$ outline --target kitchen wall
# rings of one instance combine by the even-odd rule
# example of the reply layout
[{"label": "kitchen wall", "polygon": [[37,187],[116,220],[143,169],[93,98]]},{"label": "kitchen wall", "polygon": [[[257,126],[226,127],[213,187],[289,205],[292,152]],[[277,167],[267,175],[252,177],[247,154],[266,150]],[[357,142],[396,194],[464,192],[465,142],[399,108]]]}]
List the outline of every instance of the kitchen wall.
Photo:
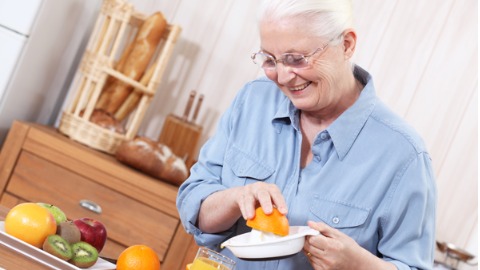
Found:
[{"label": "kitchen wall", "polygon": [[[477,255],[478,199],[478,101],[477,0],[427,0],[423,1],[405,0],[354,0],[358,38],[358,44],[355,61],[372,73],[379,96],[418,130],[425,140],[432,157],[438,186],[438,240],[450,242]],[[198,121],[205,129],[203,141],[214,132],[219,117],[245,82],[263,74],[251,62],[249,56],[260,47],[254,19],[258,0],[229,1],[213,0],[196,1],[192,0],[162,1],[158,0],[130,0],[141,13],[150,14],[158,10],[162,11],[170,23],[180,25],[183,30],[156,96],[148,112],[139,133],[154,138],[158,137],[165,117],[170,113],[182,114],[190,90],[194,89],[206,96]],[[460,264],[459,269],[477,269],[477,267]],[[99,0],[90,0],[85,5],[97,6]]]},{"label": "kitchen wall", "polygon": [[55,119],[68,89],[71,77],[75,71],[75,59],[81,57],[82,51],[82,44],[86,38],[99,6],[100,2],[96,1],[88,1],[88,6],[84,0],[24,0],[18,1],[0,0],[0,145],[2,144],[13,121],[18,120],[49,124]]}]

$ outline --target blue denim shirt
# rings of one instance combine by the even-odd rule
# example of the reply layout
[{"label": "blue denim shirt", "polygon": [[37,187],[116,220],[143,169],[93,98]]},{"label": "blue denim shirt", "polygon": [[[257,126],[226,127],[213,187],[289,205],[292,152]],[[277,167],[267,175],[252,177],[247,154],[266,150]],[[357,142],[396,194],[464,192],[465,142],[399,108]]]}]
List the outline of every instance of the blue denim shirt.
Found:
[{"label": "blue denim shirt", "polygon": [[[283,193],[289,209],[287,216],[291,225],[306,225],[308,220],[324,222],[350,236],[361,246],[377,256],[393,263],[400,269],[431,269],[433,265],[435,230],[436,187],[430,159],[422,140],[409,125],[385,106],[377,97],[371,77],[367,72],[357,66],[354,73],[365,85],[358,100],[332,123],[328,128],[317,135],[312,147],[313,161],[303,169],[299,166],[302,136],[299,127],[298,111],[271,80],[263,78],[247,83],[222,117],[215,135],[211,137],[201,149],[198,162],[191,168],[191,176],[180,188],[177,199],[177,206],[183,225],[188,233],[193,234],[199,245],[219,249],[219,244],[231,237],[250,231],[242,218],[228,231],[215,234],[202,233],[195,225],[202,201],[212,193],[232,187],[245,185],[260,181],[275,183]],[[250,269],[312,269],[303,252],[287,257],[253,261],[236,258],[227,248],[220,251],[237,261],[237,270]]]}]

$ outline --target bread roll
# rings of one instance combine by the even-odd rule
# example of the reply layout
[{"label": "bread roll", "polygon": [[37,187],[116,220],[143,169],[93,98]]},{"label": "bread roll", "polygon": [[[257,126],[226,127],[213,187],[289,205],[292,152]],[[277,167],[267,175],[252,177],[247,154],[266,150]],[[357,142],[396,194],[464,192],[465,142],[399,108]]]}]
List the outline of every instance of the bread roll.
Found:
[{"label": "bread roll", "polygon": [[[94,109],[91,116],[90,117],[89,121],[96,124],[97,125],[107,129],[111,131],[116,132],[120,134],[125,134],[125,129],[122,124],[109,113],[101,109]],[[80,111],[80,117],[83,116],[84,111]]]},{"label": "bread roll", "polygon": [[[133,42],[132,46],[127,48],[128,55],[123,63],[121,58],[119,65],[120,71],[126,76],[136,81],[139,80],[145,71],[151,59],[154,54],[164,32],[167,26],[166,20],[161,12],[157,12],[147,18],[140,28]],[[129,84],[117,79],[112,84],[107,84],[100,97],[97,103],[97,108],[101,108],[110,113],[114,114],[132,91],[133,87]]]},{"label": "bread roll", "polygon": [[167,146],[158,143],[146,137],[138,136],[135,139],[123,142],[119,147],[115,155],[116,159],[123,163],[141,171],[151,176],[171,183],[179,186],[188,176],[188,170],[184,161],[175,155]]}]

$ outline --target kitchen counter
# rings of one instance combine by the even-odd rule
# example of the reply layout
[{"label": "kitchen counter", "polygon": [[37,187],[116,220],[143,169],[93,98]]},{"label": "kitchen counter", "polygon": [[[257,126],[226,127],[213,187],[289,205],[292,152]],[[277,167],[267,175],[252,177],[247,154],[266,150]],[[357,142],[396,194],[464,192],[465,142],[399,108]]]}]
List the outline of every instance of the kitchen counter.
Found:
[{"label": "kitchen counter", "polygon": [[[19,203],[27,201],[36,202],[46,202],[57,205],[72,219],[84,217],[90,217],[100,221],[108,228],[108,239],[100,255],[109,258],[117,258],[126,247],[140,243],[146,244],[155,250],[161,261],[162,269],[177,270],[185,269],[185,265],[192,261],[198,248],[191,235],[187,234],[181,225],[175,203],[178,187],[151,177],[118,162],[113,156],[105,154],[78,143],[59,133],[55,128],[32,123],[14,122],[0,153],[0,205],[8,209]],[[85,200],[99,207],[92,210],[84,205]],[[6,269],[43,269],[40,267],[10,267]],[[6,268],[1,263],[9,257],[1,253],[0,267]],[[16,262],[12,259],[8,259],[12,263]]]}]

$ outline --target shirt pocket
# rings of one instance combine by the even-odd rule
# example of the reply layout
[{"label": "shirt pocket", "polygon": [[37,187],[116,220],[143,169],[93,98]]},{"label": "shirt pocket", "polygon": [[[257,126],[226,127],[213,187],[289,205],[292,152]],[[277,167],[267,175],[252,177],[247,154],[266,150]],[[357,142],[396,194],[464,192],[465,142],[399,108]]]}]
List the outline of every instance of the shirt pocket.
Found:
[{"label": "shirt pocket", "polygon": [[263,161],[256,157],[252,154],[247,153],[241,150],[237,146],[232,146],[227,152],[225,162],[227,166],[231,168],[232,173],[233,171],[234,178],[239,179],[246,181],[253,180],[260,181],[264,181],[268,178],[276,171],[269,166]]},{"label": "shirt pocket", "polygon": [[315,221],[321,221],[334,228],[339,229],[345,229],[358,227],[364,225],[371,211],[367,208],[342,202],[315,197],[314,202],[310,208],[310,212],[311,218]]}]

